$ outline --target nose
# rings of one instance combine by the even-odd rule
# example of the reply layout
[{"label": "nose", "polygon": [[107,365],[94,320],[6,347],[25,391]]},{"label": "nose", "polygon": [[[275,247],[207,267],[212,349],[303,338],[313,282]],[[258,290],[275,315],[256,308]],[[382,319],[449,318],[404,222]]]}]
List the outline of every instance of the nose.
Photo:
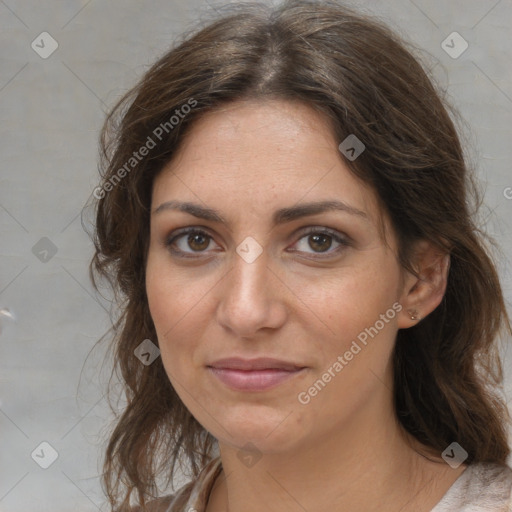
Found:
[{"label": "nose", "polygon": [[260,335],[263,330],[272,329],[277,329],[285,323],[287,315],[287,309],[285,299],[286,287],[269,265],[269,259],[265,251],[254,261],[249,263],[237,254],[234,254],[232,267],[222,280],[221,285],[216,292],[220,294],[216,313],[218,323],[232,334],[238,338],[252,338]]}]

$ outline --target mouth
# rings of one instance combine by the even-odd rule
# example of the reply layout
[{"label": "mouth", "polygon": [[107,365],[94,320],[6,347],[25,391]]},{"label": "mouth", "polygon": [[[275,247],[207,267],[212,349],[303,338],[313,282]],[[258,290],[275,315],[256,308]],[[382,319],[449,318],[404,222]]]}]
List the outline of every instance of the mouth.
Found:
[{"label": "mouth", "polygon": [[230,358],[219,360],[207,366],[208,370],[219,380],[230,388],[239,391],[265,391],[275,387],[304,372],[307,368],[294,363],[268,358],[261,358],[249,360],[238,358]]}]

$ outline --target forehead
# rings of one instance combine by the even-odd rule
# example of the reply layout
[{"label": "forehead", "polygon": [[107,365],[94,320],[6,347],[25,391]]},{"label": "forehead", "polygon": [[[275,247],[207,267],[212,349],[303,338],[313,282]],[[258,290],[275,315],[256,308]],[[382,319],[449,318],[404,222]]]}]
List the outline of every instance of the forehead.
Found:
[{"label": "forehead", "polygon": [[303,103],[278,100],[238,102],[208,113],[197,120],[183,140],[177,153],[154,181],[153,204],[174,199],[184,199],[197,201],[226,210],[249,209],[261,215],[269,214],[277,208],[303,202],[339,200],[366,212],[371,220],[377,225],[381,214],[375,193],[349,170],[338,149],[338,142],[326,117]]}]

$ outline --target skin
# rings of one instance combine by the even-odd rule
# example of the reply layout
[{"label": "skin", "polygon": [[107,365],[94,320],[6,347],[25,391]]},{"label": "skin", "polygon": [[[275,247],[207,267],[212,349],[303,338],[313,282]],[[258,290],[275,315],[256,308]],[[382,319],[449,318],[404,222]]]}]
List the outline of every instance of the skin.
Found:
[{"label": "skin", "polygon": [[[415,260],[420,279],[404,271],[398,263],[396,238],[387,215],[378,207],[376,193],[350,173],[327,122],[319,113],[300,103],[277,100],[237,102],[200,118],[175,156],[154,181],[146,283],[148,299],[166,372],[184,404],[201,424],[218,440],[223,468],[208,501],[207,512],[320,511],[330,510],[371,511],[430,511],[465,468],[431,461],[419,453],[421,446],[401,430],[393,410],[391,356],[398,329],[415,325],[408,311],[415,310],[422,319],[439,305],[445,290],[449,259],[425,241],[417,245]],[[206,366],[219,358],[236,356],[245,358],[272,357],[300,364],[306,369],[271,390],[256,392],[233,391],[215,377]],[[360,333],[377,322],[397,302],[403,307],[307,404],[298,402],[298,394],[308,390],[349,348]],[[272,216],[277,209],[326,200],[341,200],[365,215],[339,211],[327,211],[272,226]],[[176,209],[157,209],[162,203],[180,200],[217,210],[225,222],[206,220]],[[250,235],[264,251],[250,264],[238,255],[235,249]],[[177,229],[199,227],[211,237],[187,239],[187,235],[165,245]],[[257,462],[249,467],[241,460],[249,441],[256,451]],[[313,237],[327,227],[349,243],[340,245],[334,238]],[[383,219],[386,242],[377,228]],[[303,233],[308,226],[316,229],[313,235]],[[189,258],[181,257],[170,249],[183,251]]]}]

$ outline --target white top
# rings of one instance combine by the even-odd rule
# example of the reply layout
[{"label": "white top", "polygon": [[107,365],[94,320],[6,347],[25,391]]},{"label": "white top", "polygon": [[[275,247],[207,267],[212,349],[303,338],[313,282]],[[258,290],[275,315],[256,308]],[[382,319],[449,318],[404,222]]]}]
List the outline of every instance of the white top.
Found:
[{"label": "white top", "polygon": [[479,463],[467,467],[445,494],[440,502],[430,512],[512,512],[512,471],[508,466],[486,463]]},{"label": "white top", "polygon": [[[430,512],[512,512],[512,470],[509,466],[490,463],[476,463],[467,467],[445,494],[439,503]],[[222,470],[220,458],[215,458],[204,467],[196,480],[185,485],[175,494],[154,502],[150,510],[157,512],[204,512],[210,492],[215,480]]]}]

